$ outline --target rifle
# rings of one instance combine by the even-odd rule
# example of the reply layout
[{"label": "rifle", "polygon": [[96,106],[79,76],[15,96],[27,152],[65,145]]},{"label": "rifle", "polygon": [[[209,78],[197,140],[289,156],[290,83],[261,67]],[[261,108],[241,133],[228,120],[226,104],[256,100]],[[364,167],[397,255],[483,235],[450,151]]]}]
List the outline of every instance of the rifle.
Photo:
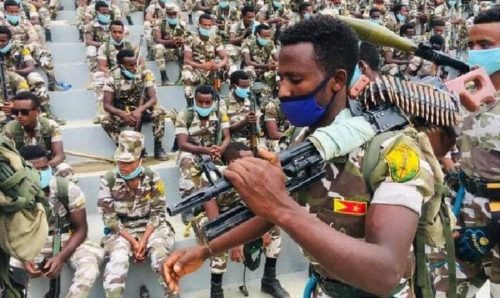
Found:
[{"label": "rifle", "polygon": [[[259,130],[257,124],[258,123],[251,123],[249,129],[250,147],[255,156],[257,156],[258,150],[259,141],[258,136]],[[256,116],[256,112],[257,100],[255,94],[252,92],[250,92],[249,101],[250,99],[250,112],[254,113]]]},{"label": "rifle", "polygon": [[9,101],[8,90],[8,86],[6,80],[6,75],[5,58],[3,54],[0,54],[0,82],[2,90],[3,97],[5,102]]},{"label": "rifle", "polygon": [[[61,238],[60,217],[58,212],[61,202],[57,201],[54,210],[57,212],[54,212],[55,217],[53,237],[52,246],[52,255],[53,257],[59,254],[61,250]],[[55,278],[50,280],[50,284],[49,291],[45,294],[44,298],[59,298],[60,294],[60,275]],[[42,270],[47,260],[45,258],[40,267]]]},{"label": "rifle", "polygon": [[[140,95],[140,97],[137,109],[138,108],[142,106],[146,100],[145,98],[146,84],[144,82]],[[142,33],[140,37],[139,49],[136,58],[136,69],[138,68],[139,64],[139,60],[141,56],[141,55],[143,40],[144,35]],[[138,120],[134,128],[134,131],[139,132],[141,132],[143,120],[142,116],[139,122]],[[135,80],[134,78],[134,82],[135,84]]]}]

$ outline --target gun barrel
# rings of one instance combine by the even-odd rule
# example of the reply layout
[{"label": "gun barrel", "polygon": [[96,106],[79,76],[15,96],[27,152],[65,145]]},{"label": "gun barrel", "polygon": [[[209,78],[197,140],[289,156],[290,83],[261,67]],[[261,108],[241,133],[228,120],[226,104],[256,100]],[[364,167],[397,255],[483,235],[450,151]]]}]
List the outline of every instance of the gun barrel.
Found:
[{"label": "gun barrel", "polygon": [[415,50],[415,55],[435,63],[438,65],[442,65],[451,67],[457,70],[461,73],[466,73],[470,71],[470,66],[466,63],[462,61],[445,54],[437,52],[430,47],[422,44]]}]

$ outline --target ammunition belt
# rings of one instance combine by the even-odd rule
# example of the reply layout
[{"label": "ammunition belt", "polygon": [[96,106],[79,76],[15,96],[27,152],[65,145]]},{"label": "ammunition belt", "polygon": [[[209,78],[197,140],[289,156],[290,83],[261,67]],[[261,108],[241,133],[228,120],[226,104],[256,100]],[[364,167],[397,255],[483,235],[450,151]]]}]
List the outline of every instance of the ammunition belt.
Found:
[{"label": "ammunition belt", "polygon": [[346,297],[369,298],[373,298],[377,297],[377,296],[364,291],[353,287],[347,284],[334,280],[325,277],[313,270],[312,271],[316,278],[321,288],[324,293],[331,297]]},{"label": "ammunition belt", "polygon": [[500,181],[496,181],[484,179],[469,177],[464,172],[462,181],[466,190],[475,196],[487,198],[493,200],[500,200]]}]

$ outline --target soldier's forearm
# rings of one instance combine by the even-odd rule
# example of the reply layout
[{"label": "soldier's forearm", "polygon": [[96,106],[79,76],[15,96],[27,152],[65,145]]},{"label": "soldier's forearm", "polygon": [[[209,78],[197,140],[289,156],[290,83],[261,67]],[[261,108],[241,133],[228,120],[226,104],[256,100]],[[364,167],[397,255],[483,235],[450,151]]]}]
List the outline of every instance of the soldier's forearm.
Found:
[{"label": "soldier's forearm", "polygon": [[67,260],[81,244],[85,241],[86,237],[86,232],[81,230],[75,230],[71,235],[67,243],[62,249],[60,253],[58,254],[63,260]]}]

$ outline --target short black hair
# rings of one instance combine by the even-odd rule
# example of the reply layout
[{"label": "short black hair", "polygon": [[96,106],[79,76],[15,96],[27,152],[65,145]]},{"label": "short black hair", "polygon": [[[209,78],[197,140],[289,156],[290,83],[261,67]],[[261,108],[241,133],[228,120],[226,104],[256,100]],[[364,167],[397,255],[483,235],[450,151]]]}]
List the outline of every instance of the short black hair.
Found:
[{"label": "short black hair", "polygon": [[325,15],[312,16],[308,21],[301,21],[285,29],[280,36],[282,47],[302,43],[312,43],[317,64],[326,73],[330,73],[339,69],[344,69],[347,73],[346,83],[350,81],[359,58],[358,38],[356,33],[346,24],[331,16]]},{"label": "short black hair", "polygon": [[302,12],[306,10],[306,8],[312,6],[312,4],[308,2],[301,2],[299,5],[299,9],[298,7],[299,12]]},{"label": "short black hair", "polygon": [[15,6],[20,7],[20,4],[13,0],[8,0],[4,2],[4,9],[7,10],[5,9],[9,6]]},{"label": "short black hair", "polygon": [[373,13],[377,12],[381,13],[380,9],[374,7],[370,9],[369,11],[369,15],[370,17]]},{"label": "short black hair", "polygon": [[240,151],[251,151],[251,150],[248,146],[243,143],[239,142],[231,142],[226,148],[223,153],[221,157],[223,162],[227,164],[237,158]]},{"label": "short black hair", "polygon": [[489,9],[485,11],[480,12],[474,19],[473,23],[476,24],[480,24],[495,23],[500,22],[500,5],[495,5]]},{"label": "short black hair", "polygon": [[109,27],[111,30],[111,26],[121,26],[122,28],[123,29],[124,29],[124,25],[122,21],[120,20],[114,20],[110,23]]},{"label": "short black hair", "polygon": [[435,44],[440,46],[440,49],[442,49],[445,43],[445,39],[441,36],[437,35],[434,35],[430,37],[429,42],[431,45],[431,46],[435,45]]},{"label": "short black hair", "polygon": [[109,9],[109,5],[106,2],[102,1],[97,1],[95,5],[95,11],[99,11],[100,9],[100,8],[104,7],[108,7]]},{"label": "short black hair", "polygon": [[124,60],[124,58],[129,57],[135,57],[135,54],[133,50],[127,49],[123,49],[119,51],[116,56],[117,62],[119,64],[123,64]]},{"label": "short black hair", "polygon": [[360,43],[359,50],[359,60],[362,60],[367,63],[369,67],[373,70],[378,72],[380,69],[381,60],[379,52],[376,46],[368,42],[364,41]]},{"label": "short black hair", "polygon": [[204,13],[200,15],[199,19],[198,20],[200,24],[201,22],[201,20],[206,19],[212,21],[212,18],[210,14]]},{"label": "short black hair", "polygon": [[432,27],[439,26],[444,26],[442,27],[446,26],[446,22],[442,19],[437,19],[433,21],[432,26]]},{"label": "short black hair", "polygon": [[252,12],[255,13],[255,9],[254,6],[251,6],[247,5],[243,7],[241,11],[241,16],[245,16],[248,12]]},{"label": "short black hair", "polygon": [[37,96],[33,93],[29,91],[24,91],[16,94],[16,95],[11,99],[15,101],[20,100],[30,100],[32,103],[32,109],[38,109],[40,106],[40,100],[38,96]]},{"label": "short black hair", "polygon": [[19,153],[24,159],[28,161],[44,157],[47,157],[47,152],[45,148],[39,144],[37,145],[31,145],[23,146],[23,147],[19,149]]},{"label": "short black hair", "polygon": [[231,73],[230,78],[230,84],[233,85],[237,85],[240,80],[248,80],[249,78],[248,74],[244,71],[242,70],[238,70]]},{"label": "short black hair", "polygon": [[399,32],[401,37],[402,36],[407,32],[407,31],[411,29],[415,29],[414,25],[412,24],[403,24],[400,28]]},{"label": "short black hair", "polygon": [[6,26],[0,26],[0,34],[4,34],[7,35],[8,39],[12,39],[12,33],[10,29]]},{"label": "short black hair", "polygon": [[269,25],[262,23],[260,24],[255,27],[255,31],[254,34],[261,34],[259,33],[263,30],[271,30],[271,27]]},{"label": "short black hair", "polygon": [[195,96],[196,98],[196,94],[211,94],[212,96],[212,100],[215,100],[215,91],[211,85],[199,85],[195,90]]}]

